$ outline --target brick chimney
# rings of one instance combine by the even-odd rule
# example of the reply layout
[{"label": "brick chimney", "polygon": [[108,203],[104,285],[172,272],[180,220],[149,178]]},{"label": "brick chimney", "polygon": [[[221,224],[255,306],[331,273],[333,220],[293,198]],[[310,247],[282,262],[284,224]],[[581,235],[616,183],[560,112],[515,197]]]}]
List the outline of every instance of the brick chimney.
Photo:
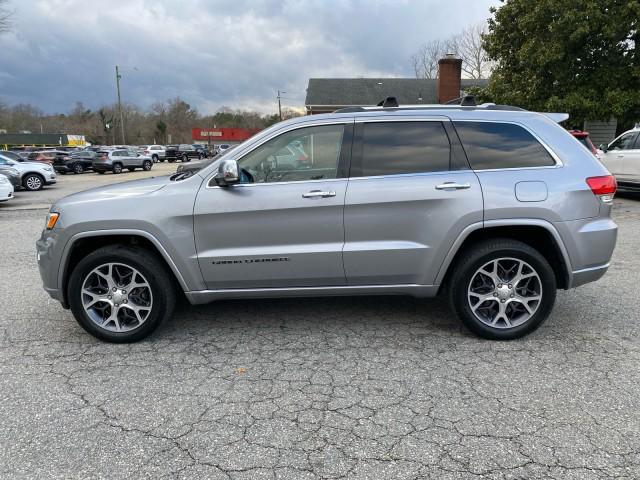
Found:
[{"label": "brick chimney", "polygon": [[453,54],[446,54],[444,58],[440,59],[438,63],[437,96],[439,104],[444,104],[449,101],[460,97],[461,85],[461,72],[462,60],[458,58]]}]

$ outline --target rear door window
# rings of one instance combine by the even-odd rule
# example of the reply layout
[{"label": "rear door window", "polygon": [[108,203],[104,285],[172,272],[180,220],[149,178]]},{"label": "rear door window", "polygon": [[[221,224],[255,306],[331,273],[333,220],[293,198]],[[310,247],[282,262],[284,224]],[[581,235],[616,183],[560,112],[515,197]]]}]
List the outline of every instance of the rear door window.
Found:
[{"label": "rear door window", "polygon": [[363,124],[361,132],[361,155],[354,161],[351,171],[351,177],[426,173],[450,170],[450,142],[442,122],[436,121],[400,121],[398,122],[371,122]]},{"label": "rear door window", "polygon": [[511,123],[489,122],[457,121],[454,124],[472,168],[476,170],[518,168],[542,167],[555,165],[555,161],[548,151],[531,133],[521,126]]}]

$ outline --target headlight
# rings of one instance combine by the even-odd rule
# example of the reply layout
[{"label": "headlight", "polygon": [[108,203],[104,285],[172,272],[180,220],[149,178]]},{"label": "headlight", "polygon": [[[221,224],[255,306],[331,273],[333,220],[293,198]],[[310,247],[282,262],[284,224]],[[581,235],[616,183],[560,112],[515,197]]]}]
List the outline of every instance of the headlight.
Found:
[{"label": "headlight", "polygon": [[7,177],[1,174],[0,175],[0,184],[4,184],[9,182],[8,181]]},{"label": "headlight", "polygon": [[46,223],[46,229],[49,230],[53,229],[57,222],[59,218],[59,213],[53,212],[49,212],[47,216]]},{"label": "headlight", "polygon": [[42,168],[46,171],[51,171],[53,170],[52,167],[48,166],[46,166]]}]

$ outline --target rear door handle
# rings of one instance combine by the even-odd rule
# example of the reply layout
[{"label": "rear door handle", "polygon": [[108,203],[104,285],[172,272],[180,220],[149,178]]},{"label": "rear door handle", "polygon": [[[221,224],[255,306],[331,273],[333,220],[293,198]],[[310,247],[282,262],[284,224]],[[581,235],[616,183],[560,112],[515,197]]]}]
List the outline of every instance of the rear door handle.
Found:
[{"label": "rear door handle", "polygon": [[622,154],[617,155],[618,158],[624,158],[624,155]]},{"label": "rear door handle", "polygon": [[459,190],[464,189],[468,189],[472,186],[468,183],[464,183],[446,182],[442,184],[440,184],[435,186],[435,189],[440,190],[447,190],[452,189]]},{"label": "rear door handle", "polygon": [[301,194],[303,198],[322,198],[333,197],[337,196],[335,191],[326,191],[315,190],[305,193]]}]

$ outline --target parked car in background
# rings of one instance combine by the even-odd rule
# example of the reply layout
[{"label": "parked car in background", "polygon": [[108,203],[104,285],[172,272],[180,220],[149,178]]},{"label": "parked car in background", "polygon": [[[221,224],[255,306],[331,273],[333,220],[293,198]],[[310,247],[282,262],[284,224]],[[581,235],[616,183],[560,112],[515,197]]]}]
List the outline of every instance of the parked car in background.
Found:
[{"label": "parked car in background", "polygon": [[166,158],[166,151],[164,146],[160,145],[147,145],[140,148],[140,153],[151,158],[155,162],[164,162]]},{"label": "parked car in background", "polygon": [[204,144],[194,144],[192,145],[201,156],[201,158],[209,158],[211,155],[211,151],[208,145]]},{"label": "parked car in background", "polygon": [[19,162],[26,161],[26,160],[28,156],[28,152],[18,152],[14,151],[0,150],[0,154],[1,154],[5,157]]},{"label": "parked car in background", "polygon": [[177,168],[176,173],[194,173],[206,167],[212,163],[217,160],[214,156],[210,158],[205,159],[198,161],[180,164]]},{"label": "parked car in background", "polygon": [[61,158],[67,158],[70,156],[70,152],[59,150],[40,150],[42,151],[30,152],[27,158],[28,162],[40,162],[49,164],[53,164],[56,159]]},{"label": "parked car in background", "polygon": [[570,130],[569,133],[577,139],[581,143],[592,153],[599,158],[598,150],[591,140],[589,132],[578,130]]},{"label": "parked car in background", "polygon": [[84,171],[93,169],[93,161],[96,157],[96,152],[89,150],[77,150],[79,151],[70,152],[70,156],[57,156],[54,160],[52,164],[56,172],[64,174],[74,172],[72,173],[79,174],[84,173]]},{"label": "parked car in background", "polygon": [[16,190],[22,187],[21,178],[20,172],[16,169],[8,164],[0,164],[0,174],[1,174],[8,178]]},{"label": "parked car in background", "polygon": [[18,162],[8,158],[0,154],[0,165],[7,165],[17,170],[20,174],[21,187],[27,190],[33,191],[42,189],[46,185],[50,185],[57,182],[57,178],[52,166],[41,162]]},{"label": "parked car in background", "polygon": [[13,199],[14,187],[8,178],[4,174],[0,173],[0,202],[5,202]]},{"label": "parked car in background", "polygon": [[153,163],[151,157],[140,155],[134,148],[122,149],[104,150],[97,152],[96,158],[93,162],[93,170],[100,174],[110,171],[115,174],[120,174],[125,168],[132,172],[137,168],[147,171],[151,170]]},{"label": "parked car in background", "polygon": [[228,144],[218,144],[220,145],[216,145],[214,151],[215,151],[215,155],[219,155],[223,153],[228,149],[230,148],[230,145]]},{"label": "parked car in background", "polygon": [[600,145],[602,162],[616,178],[620,190],[634,192],[640,192],[640,128],[635,128],[622,134],[607,145]]},{"label": "parked car in background", "polygon": [[188,162],[194,159],[203,159],[203,154],[196,149],[193,145],[185,144],[181,144],[179,145],[170,145],[166,147],[166,159],[171,163],[177,160],[181,160],[183,162]]}]

